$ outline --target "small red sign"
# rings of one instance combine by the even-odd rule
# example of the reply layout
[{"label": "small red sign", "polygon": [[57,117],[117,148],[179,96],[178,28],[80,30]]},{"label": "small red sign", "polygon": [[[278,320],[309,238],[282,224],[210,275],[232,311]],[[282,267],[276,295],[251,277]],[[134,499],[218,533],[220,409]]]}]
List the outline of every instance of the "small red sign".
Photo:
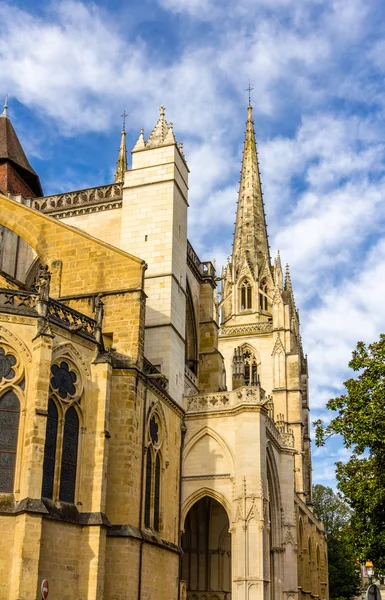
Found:
[{"label": "small red sign", "polygon": [[43,579],[41,586],[41,592],[42,600],[47,600],[49,589],[48,581],[47,579]]}]

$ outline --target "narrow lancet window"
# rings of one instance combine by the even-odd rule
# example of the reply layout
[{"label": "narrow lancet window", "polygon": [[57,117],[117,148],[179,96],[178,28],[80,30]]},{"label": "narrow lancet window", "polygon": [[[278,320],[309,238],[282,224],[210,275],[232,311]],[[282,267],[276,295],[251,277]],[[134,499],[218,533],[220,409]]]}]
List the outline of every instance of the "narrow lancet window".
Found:
[{"label": "narrow lancet window", "polygon": [[54,483],[55,469],[56,449],[58,425],[58,413],[56,405],[53,399],[51,398],[48,404],[48,413],[46,429],[46,435],[44,451],[43,476],[42,491],[42,496],[51,499],[53,498]]},{"label": "narrow lancet window", "polygon": [[144,508],[144,527],[151,528],[160,531],[161,527],[161,483],[162,469],[161,450],[163,438],[163,433],[158,415],[155,412],[150,419],[148,429],[148,444],[146,452],[145,479]]},{"label": "narrow lancet window", "polygon": [[252,288],[248,280],[244,280],[242,284],[241,285],[241,311],[246,310],[250,310],[252,307]]},{"label": "narrow lancet window", "polygon": [[259,293],[259,309],[262,311],[267,311],[268,309],[268,298],[267,291],[268,293],[267,285],[266,281],[263,281],[260,286]]},{"label": "narrow lancet window", "polygon": [[[9,390],[4,393],[0,399],[0,492],[9,493],[13,492],[14,481],[15,473],[18,433],[20,413],[20,402],[14,391]],[[0,376],[4,374],[0,371]]]},{"label": "narrow lancet window", "polygon": [[79,419],[75,408],[72,407],[67,410],[65,417],[62,456],[59,500],[67,502],[74,502],[76,482],[77,461],[79,429]]},{"label": "narrow lancet window", "polygon": [[160,476],[161,472],[160,461],[159,453],[157,453],[155,467],[155,483],[154,506],[154,529],[158,531],[159,529],[160,503]]},{"label": "narrow lancet window", "polygon": [[152,473],[152,464],[151,449],[147,447],[146,466],[146,479],[145,496],[145,500],[144,521],[145,527],[149,528],[151,525],[151,495]]}]

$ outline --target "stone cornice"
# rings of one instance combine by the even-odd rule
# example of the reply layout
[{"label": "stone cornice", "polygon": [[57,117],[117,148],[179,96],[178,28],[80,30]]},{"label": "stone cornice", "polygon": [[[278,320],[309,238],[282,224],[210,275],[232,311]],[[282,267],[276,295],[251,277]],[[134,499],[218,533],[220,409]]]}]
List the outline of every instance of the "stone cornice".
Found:
[{"label": "stone cornice", "polygon": [[182,480],[185,481],[209,480],[216,479],[231,479],[231,474],[208,474],[206,475],[200,475],[182,476]]},{"label": "stone cornice", "polygon": [[148,529],[140,529],[128,524],[126,525],[111,525],[107,530],[107,537],[121,537],[119,538],[127,537],[136,539],[142,542],[157,546],[163,549],[180,555],[182,552],[181,548],[175,544],[164,539],[156,531]]},{"label": "stone cornice", "polygon": [[235,337],[239,335],[251,334],[268,333],[273,332],[273,328],[271,323],[255,323],[253,324],[240,325],[228,326],[222,326],[219,330],[219,337],[223,338],[228,337]]},{"label": "stone cornice", "polygon": [[33,207],[34,209],[59,219],[70,217],[83,214],[121,208],[122,204],[122,183],[112,184],[101,186],[38,198],[33,199]]}]

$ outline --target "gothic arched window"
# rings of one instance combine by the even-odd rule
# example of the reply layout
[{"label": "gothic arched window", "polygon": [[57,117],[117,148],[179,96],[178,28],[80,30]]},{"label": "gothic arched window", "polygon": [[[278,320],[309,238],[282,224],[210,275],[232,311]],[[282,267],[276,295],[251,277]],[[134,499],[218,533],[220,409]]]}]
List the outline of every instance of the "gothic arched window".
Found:
[{"label": "gothic arched window", "polygon": [[160,508],[160,477],[161,473],[160,458],[159,453],[157,453],[155,463],[155,479],[154,484],[155,488],[154,493],[154,529],[158,531],[159,530]]},{"label": "gothic arched window", "polygon": [[0,397],[0,492],[12,493],[13,491],[16,461],[16,457],[18,434],[20,411],[20,403],[18,398],[13,390],[8,390]]},{"label": "gothic arched window", "polygon": [[145,502],[145,512],[144,521],[145,527],[149,528],[151,524],[151,494],[152,472],[152,462],[151,449],[147,447],[146,462],[146,467]]},{"label": "gothic arched window", "polygon": [[162,435],[160,421],[157,414],[153,413],[149,421],[148,436],[148,443],[146,453],[145,484],[144,517],[144,523],[145,527],[149,528],[153,527],[157,531],[161,529],[160,506],[161,484],[161,455]]},{"label": "gothic arched window", "polygon": [[79,418],[76,410],[73,406],[67,410],[65,417],[63,440],[60,485],[59,500],[67,502],[74,502],[75,492],[78,448],[79,426]]},{"label": "gothic arched window", "polygon": [[20,415],[20,401],[18,391],[22,397],[25,381],[23,376],[24,370],[21,362],[13,352],[11,348],[4,344],[0,349],[0,492],[7,493],[13,493],[14,489],[17,450]]},{"label": "gothic arched window", "polygon": [[48,498],[53,498],[53,491],[55,472],[56,446],[57,444],[58,418],[58,411],[54,400],[50,397],[48,404],[48,413],[46,429],[46,434],[44,452],[43,475],[42,496]]},{"label": "gothic arched window", "polygon": [[243,353],[244,364],[245,368],[245,385],[249,386],[250,385],[257,385],[258,381],[257,364],[257,360],[254,354],[247,348]]},{"label": "gothic arched window", "polygon": [[268,290],[266,280],[263,280],[260,285],[259,292],[259,309],[262,311],[267,311],[268,309],[268,294],[267,296]]},{"label": "gothic arched window", "polygon": [[[76,480],[80,424],[78,411],[81,394],[79,378],[71,363],[63,360],[58,364],[53,364],[51,368],[51,379],[50,383],[52,395],[48,403],[48,412],[44,452],[42,496],[48,498],[71,503],[75,501]],[[59,419],[59,413],[65,417]]]},{"label": "gothic arched window", "polygon": [[252,287],[250,283],[246,278],[242,283],[240,287],[241,297],[241,311],[246,310],[250,310],[252,307]]}]

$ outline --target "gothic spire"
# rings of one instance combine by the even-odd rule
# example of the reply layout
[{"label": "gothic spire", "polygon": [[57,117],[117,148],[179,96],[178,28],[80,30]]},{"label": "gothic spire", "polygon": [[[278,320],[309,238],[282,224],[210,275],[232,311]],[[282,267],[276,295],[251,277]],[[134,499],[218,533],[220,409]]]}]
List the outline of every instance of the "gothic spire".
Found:
[{"label": "gothic spire", "polygon": [[127,158],[126,141],[125,122],[126,114],[124,111],[123,120],[123,126],[121,135],[121,139],[119,152],[115,176],[114,183],[124,183],[124,175],[127,168]]},{"label": "gothic spire", "polygon": [[[39,197],[43,195],[40,181],[38,176],[30,164],[14,129],[10,118],[8,114],[8,96],[6,96],[3,111],[0,115],[0,169],[4,170],[13,169],[17,173],[19,178],[28,186],[29,191],[24,188],[22,193],[18,187],[13,185],[2,191],[6,193],[10,192],[27,194],[31,196]],[[7,176],[9,181],[13,180],[11,176]]]},{"label": "gothic spire", "polygon": [[256,272],[256,267],[260,267],[266,254],[270,263],[269,245],[268,241],[258,160],[252,111],[250,103],[247,109],[247,118],[239,193],[234,236],[233,255],[234,274],[236,279],[245,257]]}]

